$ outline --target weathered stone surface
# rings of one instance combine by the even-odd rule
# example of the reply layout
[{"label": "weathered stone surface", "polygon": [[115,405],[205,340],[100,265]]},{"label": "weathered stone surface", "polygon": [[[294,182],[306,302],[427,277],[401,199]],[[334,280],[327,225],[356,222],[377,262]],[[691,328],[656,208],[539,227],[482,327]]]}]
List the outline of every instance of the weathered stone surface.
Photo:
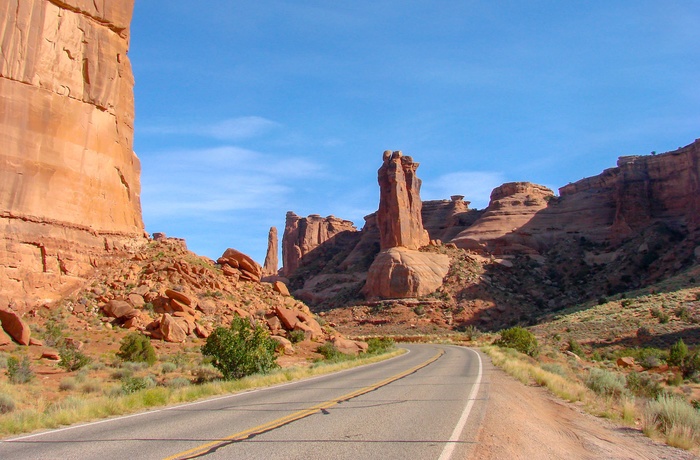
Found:
[{"label": "weathered stone surface", "polygon": [[217,261],[221,265],[227,265],[233,269],[237,269],[240,273],[240,280],[247,281],[260,282],[262,274],[262,267],[246,254],[229,247]]},{"label": "weathered stone surface", "polygon": [[427,253],[399,248],[392,248],[379,253],[370,267],[363,293],[370,298],[407,298],[425,296],[437,290],[443,284],[443,279],[448,272],[450,263],[449,257],[441,254]]},{"label": "weathered stone surface", "polygon": [[314,250],[320,246],[327,247],[333,246],[339,236],[347,232],[355,233],[357,230],[353,222],[330,216],[323,218],[318,215],[313,215],[303,218],[290,211],[287,213],[282,245],[283,261],[283,276],[288,276],[304,264],[305,259],[312,254]]},{"label": "weathered stone surface", "polygon": [[188,333],[184,330],[180,322],[175,320],[172,316],[166,313],[161,316],[159,330],[162,339],[169,342],[178,343],[185,342]]},{"label": "weathered stone surface", "polygon": [[270,338],[278,343],[278,350],[282,350],[285,355],[291,355],[295,352],[291,342],[287,339],[283,337],[275,335],[270,336]]},{"label": "weathered stone surface", "polygon": [[554,195],[553,191],[546,187],[528,182],[514,182],[501,185],[492,191],[489,205],[481,216],[472,224],[450,241],[463,249],[483,249],[494,250],[492,243],[506,235],[517,234],[518,230],[530,222],[538,212],[546,208]]},{"label": "weathered stone surface", "polygon": [[380,200],[377,218],[380,234],[380,244],[382,250],[396,247],[403,247],[409,249],[417,249],[429,243],[429,236],[422,223],[420,191],[421,182],[415,173],[420,163],[415,163],[410,156],[405,156],[399,151],[392,152],[384,151],[383,163],[378,172],[378,180],[380,188]]},{"label": "weathered stone surface", "polygon": [[275,309],[276,316],[277,316],[286,330],[294,330],[294,328],[299,321],[296,312],[290,309],[278,305]]},{"label": "weathered stone surface", "polygon": [[104,306],[103,311],[106,315],[118,319],[129,319],[138,316],[139,312],[131,306],[128,302],[124,301],[116,300],[111,300]]},{"label": "weathered stone surface", "polygon": [[357,355],[362,352],[365,352],[368,348],[367,343],[359,341],[355,341],[341,337],[342,336],[334,336],[331,341],[334,346],[342,353],[346,354]]},{"label": "weathered stone surface", "polygon": [[192,301],[190,297],[185,294],[181,292],[170,289],[166,289],[165,295],[170,299],[176,300],[188,306],[192,306]]},{"label": "weathered stone surface", "polygon": [[17,313],[13,311],[0,309],[0,321],[2,324],[2,329],[18,344],[27,346],[30,345],[31,333],[29,326],[21,319]]},{"label": "weathered stone surface", "polygon": [[276,227],[271,227],[268,236],[268,246],[266,255],[263,266],[262,273],[262,277],[277,276],[279,263],[278,254],[278,233]]},{"label": "weathered stone surface", "polygon": [[42,352],[41,358],[55,361],[59,361],[61,358],[59,352],[55,350],[46,350]]},{"label": "weathered stone surface", "polygon": [[626,368],[630,367],[634,367],[636,364],[635,359],[632,357],[619,357],[616,363],[620,367]]},{"label": "weathered stone surface", "polygon": [[127,52],[133,0],[115,2],[83,0],[7,0],[0,5],[0,199],[0,304],[13,299],[24,304],[59,298],[61,294],[77,286],[94,265],[96,258],[129,239],[143,234],[140,201],[140,164],[133,152],[133,78]]},{"label": "weathered stone surface", "polygon": [[279,281],[276,281],[272,283],[273,289],[275,291],[282,295],[287,297],[291,295],[287,287],[283,282]]}]

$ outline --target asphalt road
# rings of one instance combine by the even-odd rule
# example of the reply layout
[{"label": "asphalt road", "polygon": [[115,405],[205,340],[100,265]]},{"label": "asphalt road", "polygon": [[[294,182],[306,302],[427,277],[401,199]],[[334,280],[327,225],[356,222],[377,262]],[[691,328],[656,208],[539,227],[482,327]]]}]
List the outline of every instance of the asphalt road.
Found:
[{"label": "asphalt road", "polygon": [[405,345],[411,352],[380,363],[292,383],[108,420],[4,440],[0,444],[0,459],[150,459],[183,458],[232,459],[402,459],[464,459],[472,447],[484,408],[487,388],[482,381],[482,359],[476,351],[460,347],[436,345]]}]

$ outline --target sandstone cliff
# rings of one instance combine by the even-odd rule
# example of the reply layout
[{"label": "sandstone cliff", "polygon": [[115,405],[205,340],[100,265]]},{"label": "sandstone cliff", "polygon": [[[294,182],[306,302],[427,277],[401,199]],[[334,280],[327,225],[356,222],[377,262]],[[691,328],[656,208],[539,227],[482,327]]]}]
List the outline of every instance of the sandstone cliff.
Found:
[{"label": "sandstone cliff", "polygon": [[0,304],[29,302],[45,298],[54,298],[84,275],[104,252],[128,243],[132,237],[144,234],[140,205],[140,164],[133,151],[133,77],[127,53],[133,1],[51,0],[6,0],[0,8],[0,108]]}]

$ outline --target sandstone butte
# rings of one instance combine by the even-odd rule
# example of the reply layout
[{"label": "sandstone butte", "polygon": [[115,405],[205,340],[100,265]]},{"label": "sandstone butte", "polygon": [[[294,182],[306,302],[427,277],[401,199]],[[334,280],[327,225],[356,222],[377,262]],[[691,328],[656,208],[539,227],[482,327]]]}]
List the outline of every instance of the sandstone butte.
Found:
[{"label": "sandstone butte", "polygon": [[96,265],[105,253],[129,243],[138,245],[144,229],[140,205],[140,163],[133,151],[134,81],[128,56],[129,28],[134,0],[110,1],[76,0],[4,0],[0,6],[0,153],[0,307],[12,302],[20,309],[25,302],[53,300],[80,283],[80,277]]},{"label": "sandstone butte", "polygon": [[416,251],[429,243],[429,236],[422,223],[420,190],[421,182],[416,173],[419,164],[414,162],[410,156],[403,156],[400,151],[393,152],[385,151],[383,155],[383,163],[378,172],[378,180],[380,188],[380,203],[376,218],[379,227],[381,252],[377,256],[370,267],[363,293],[367,298],[407,298],[428,295],[442,286],[443,279],[449,269],[450,260],[447,255],[427,253]]}]

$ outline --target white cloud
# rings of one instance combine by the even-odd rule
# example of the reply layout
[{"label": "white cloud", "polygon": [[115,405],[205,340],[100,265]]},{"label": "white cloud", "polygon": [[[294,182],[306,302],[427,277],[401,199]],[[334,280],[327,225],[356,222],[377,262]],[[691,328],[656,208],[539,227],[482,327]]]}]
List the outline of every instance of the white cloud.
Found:
[{"label": "white cloud", "polygon": [[243,117],[231,118],[208,124],[186,124],[156,125],[139,127],[139,132],[142,133],[160,135],[191,135],[231,141],[254,138],[269,132],[280,125],[275,122],[259,116],[247,116]]},{"label": "white cloud", "polygon": [[465,201],[471,201],[471,208],[483,209],[488,205],[491,192],[494,188],[506,182],[504,174],[499,172],[477,171],[458,171],[446,174],[436,178],[424,180],[420,197],[424,200],[431,200],[448,199],[453,195],[465,195]]}]

